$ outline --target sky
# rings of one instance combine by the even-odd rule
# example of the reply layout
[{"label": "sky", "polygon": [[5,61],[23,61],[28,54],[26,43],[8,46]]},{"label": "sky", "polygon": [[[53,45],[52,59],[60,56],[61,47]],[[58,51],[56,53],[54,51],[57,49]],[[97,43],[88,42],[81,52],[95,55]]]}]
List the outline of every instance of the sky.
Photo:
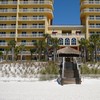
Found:
[{"label": "sky", "polygon": [[54,15],[53,24],[58,25],[64,24],[65,25],[72,25],[70,24],[75,25],[80,24],[80,0],[54,0],[54,13],[53,11]]}]

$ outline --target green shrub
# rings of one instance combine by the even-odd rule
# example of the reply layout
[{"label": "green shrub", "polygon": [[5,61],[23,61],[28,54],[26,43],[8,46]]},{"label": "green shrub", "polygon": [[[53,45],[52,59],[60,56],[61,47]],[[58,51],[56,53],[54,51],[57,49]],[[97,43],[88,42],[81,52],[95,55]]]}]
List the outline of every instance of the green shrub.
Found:
[{"label": "green shrub", "polygon": [[40,74],[50,74],[57,75],[59,73],[59,69],[57,65],[58,64],[56,64],[53,62],[48,62],[47,66],[41,69]]}]

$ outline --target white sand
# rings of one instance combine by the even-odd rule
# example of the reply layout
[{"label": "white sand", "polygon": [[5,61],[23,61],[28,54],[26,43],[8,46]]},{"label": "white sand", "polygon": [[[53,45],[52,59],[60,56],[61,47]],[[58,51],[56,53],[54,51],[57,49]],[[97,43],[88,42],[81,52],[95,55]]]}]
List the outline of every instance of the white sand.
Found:
[{"label": "white sand", "polygon": [[48,81],[43,81],[27,82],[0,82],[0,100],[100,100],[100,79],[85,79],[83,80],[82,78],[82,82],[83,81],[81,85],[72,84],[68,85],[66,85],[62,86],[57,83],[56,80]]}]

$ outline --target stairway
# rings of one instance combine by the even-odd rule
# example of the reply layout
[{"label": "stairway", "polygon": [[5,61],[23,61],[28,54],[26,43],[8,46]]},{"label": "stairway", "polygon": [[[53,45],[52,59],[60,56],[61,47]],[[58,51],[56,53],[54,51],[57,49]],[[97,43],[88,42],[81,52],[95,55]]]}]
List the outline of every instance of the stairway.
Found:
[{"label": "stairway", "polygon": [[77,69],[77,65],[73,63],[67,63],[66,65],[65,63],[64,73],[64,77],[61,76],[61,82],[62,86],[64,84],[81,84],[81,79],[79,75],[79,70]]}]

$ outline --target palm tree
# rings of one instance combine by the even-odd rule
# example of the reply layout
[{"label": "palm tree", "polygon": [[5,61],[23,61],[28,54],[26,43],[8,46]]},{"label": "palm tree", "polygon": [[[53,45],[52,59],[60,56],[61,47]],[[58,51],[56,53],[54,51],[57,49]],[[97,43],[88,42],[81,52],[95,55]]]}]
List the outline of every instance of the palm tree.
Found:
[{"label": "palm tree", "polygon": [[32,49],[34,48],[30,49],[31,57],[31,61],[33,58],[33,53],[35,53],[36,49]]},{"label": "palm tree", "polygon": [[18,56],[20,49],[18,45],[16,48],[15,46],[15,60],[18,60]]},{"label": "palm tree", "polygon": [[8,46],[12,49],[12,60],[14,60],[14,55],[15,57],[14,53],[14,50],[16,45],[16,41],[15,40],[11,40],[8,42]]},{"label": "palm tree", "polygon": [[94,47],[94,57],[95,57],[94,61],[97,62],[97,49],[100,43],[100,35],[98,34],[95,34],[91,35],[89,39],[92,45],[93,43]]},{"label": "palm tree", "polygon": [[49,47],[50,49],[49,43],[48,43],[51,38],[50,34],[44,34],[44,36],[46,40],[46,44],[45,47],[46,45],[45,50],[45,54],[46,62],[48,60],[49,52]]},{"label": "palm tree", "polygon": [[38,52],[39,62],[41,60],[41,56],[43,52],[44,48],[44,43],[46,43],[42,40],[37,40],[34,44],[36,51],[37,54]]},{"label": "palm tree", "polygon": [[4,52],[0,51],[0,62],[2,59],[3,53]]},{"label": "palm tree", "polygon": [[51,39],[53,51],[54,57],[54,63],[56,61],[57,55],[57,50],[59,46],[59,42],[58,38],[53,38]]},{"label": "palm tree", "polygon": [[20,60],[22,61],[23,55],[23,51],[25,50],[25,46],[23,45],[21,45],[19,46],[20,58],[21,56]]},{"label": "palm tree", "polygon": [[[80,45],[79,44],[81,51],[82,61],[85,62],[88,60],[88,49],[89,41],[86,39],[82,39],[78,41]],[[84,58],[84,59],[83,60],[83,58]]]},{"label": "palm tree", "polygon": [[6,52],[5,55],[5,60],[8,61],[8,58],[9,48],[6,48],[5,51]]}]

